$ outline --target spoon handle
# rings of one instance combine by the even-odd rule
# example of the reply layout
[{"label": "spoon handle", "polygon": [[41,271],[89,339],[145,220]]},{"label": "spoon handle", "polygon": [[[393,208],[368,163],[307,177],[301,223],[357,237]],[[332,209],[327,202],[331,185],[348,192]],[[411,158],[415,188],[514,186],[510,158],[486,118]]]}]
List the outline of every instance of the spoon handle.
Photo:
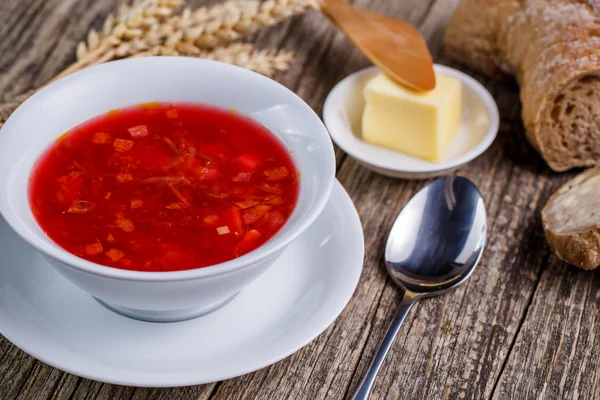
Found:
[{"label": "spoon handle", "polygon": [[389,327],[387,332],[380,345],[374,358],[373,359],[365,376],[353,395],[352,400],[365,400],[367,399],[381,365],[397,334],[406,316],[418,298],[416,295],[408,291],[406,291],[398,309]]}]

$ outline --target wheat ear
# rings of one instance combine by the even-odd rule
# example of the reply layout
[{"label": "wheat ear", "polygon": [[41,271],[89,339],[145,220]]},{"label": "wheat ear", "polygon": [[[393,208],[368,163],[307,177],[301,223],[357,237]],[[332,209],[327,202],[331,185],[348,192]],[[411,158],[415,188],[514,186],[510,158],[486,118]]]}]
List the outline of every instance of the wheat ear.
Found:
[{"label": "wheat ear", "polygon": [[262,74],[271,77],[276,73],[286,71],[293,59],[293,52],[285,50],[260,50],[250,43],[233,43],[228,46],[209,51],[198,51],[195,47],[193,53],[186,53],[171,47],[161,46],[157,46],[147,51],[138,53],[131,57],[157,56],[189,56],[203,58],[227,63],[239,66]]},{"label": "wheat ear", "polygon": [[[114,17],[107,18],[102,33],[89,31],[87,43],[81,42],[76,52],[78,59],[77,63],[69,68],[61,77],[83,67],[97,64],[99,59],[106,59],[105,53],[111,52],[113,59],[127,57],[156,48],[170,48],[186,54],[198,54],[203,50],[224,46],[256,32],[261,29],[275,25],[293,16],[303,13],[309,8],[318,6],[317,0],[269,0],[262,2],[255,0],[230,0],[223,3],[199,8],[195,10],[184,9],[179,13],[175,13],[182,3],[177,0],[169,0],[168,13],[164,5],[157,8],[156,4],[145,2],[137,6],[125,7]],[[153,15],[145,19],[139,15]],[[156,9],[164,10],[158,16]],[[158,18],[168,14],[168,18]],[[118,19],[126,22],[117,23]]]},{"label": "wheat ear", "polygon": [[238,0],[231,0],[222,4],[206,9],[201,9],[186,16],[182,16],[179,21],[175,21],[174,27],[182,33],[182,40],[187,43],[191,43],[200,48],[213,49],[241,39],[261,30],[278,24],[292,17],[303,13],[310,8],[318,8],[319,4],[316,0],[268,0],[264,2],[253,0],[242,1]]}]

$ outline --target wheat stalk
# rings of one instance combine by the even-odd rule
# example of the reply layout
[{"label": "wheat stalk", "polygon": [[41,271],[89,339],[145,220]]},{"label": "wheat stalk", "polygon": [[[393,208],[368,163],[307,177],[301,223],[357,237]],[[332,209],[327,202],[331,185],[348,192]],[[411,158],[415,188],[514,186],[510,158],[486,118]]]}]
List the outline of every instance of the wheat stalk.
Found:
[{"label": "wheat stalk", "polygon": [[[109,16],[105,21],[101,32],[89,30],[87,42],[79,42],[76,51],[78,61],[67,73],[79,68],[97,64],[100,59],[114,59],[128,57],[158,47],[170,48],[188,54],[197,54],[206,49],[214,49],[241,39],[260,30],[277,24],[293,16],[303,13],[309,8],[318,8],[318,0],[269,0],[262,2],[255,0],[230,0],[223,3],[199,8],[195,10],[185,9],[177,13],[182,4],[180,0],[148,0],[137,5],[125,6],[114,16]],[[110,52],[110,57],[105,56]]]},{"label": "wheat stalk", "polygon": [[120,7],[116,15],[109,15],[103,24],[103,28],[100,34],[92,28],[88,33],[86,42],[80,42],[76,49],[77,61],[52,79],[53,81],[85,67],[95,65],[118,58],[122,52],[121,48],[126,42],[128,51],[141,51],[158,44],[151,41],[152,37],[149,33],[157,31],[161,25],[174,16],[183,4],[183,0],[144,0],[133,2],[130,6],[124,5]]},{"label": "wheat stalk", "polygon": [[[205,58],[233,64],[270,76],[277,72],[286,70],[294,57],[290,51],[257,50],[251,43],[232,43],[265,28],[275,25],[310,8],[319,8],[319,0],[269,0],[262,2],[258,0],[229,0],[223,3],[194,9],[183,8],[184,0],[133,0],[132,4],[121,4],[116,13],[110,15],[104,20],[101,30],[91,29],[88,33],[86,40],[79,43],[76,48],[77,61],[53,78],[50,82],[86,67],[121,58],[157,55],[186,56]],[[0,126],[17,107],[36,90],[31,90],[0,106]]]},{"label": "wheat stalk", "polygon": [[228,46],[209,51],[193,48],[192,53],[187,53],[185,47],[181,48],[161,46],[157,46],[146,51],[135,54],[131,57],[160,56],[187,56],[198,57],[227,63],[239,66],[262,74],[266,76],[272,76],[277,72],[281,72],[287,70],[293,58],[293,52],[286,50],[260,50],[250,43],[233,43]]},{"label": "wheat stalk", "polygon": [[262,2],[255,0],[232,0],[216,6],[211,9],[201,10],[197,13],[191,13],[187,16],[183,15],[177,23],[175,32],[180,31],[184,42],[193,44],[198,47],[212,49],[246,37],[258,31],[280,23],[292,17],[303,13],[310,8],[318,8],[317,0],[269,0]]}]

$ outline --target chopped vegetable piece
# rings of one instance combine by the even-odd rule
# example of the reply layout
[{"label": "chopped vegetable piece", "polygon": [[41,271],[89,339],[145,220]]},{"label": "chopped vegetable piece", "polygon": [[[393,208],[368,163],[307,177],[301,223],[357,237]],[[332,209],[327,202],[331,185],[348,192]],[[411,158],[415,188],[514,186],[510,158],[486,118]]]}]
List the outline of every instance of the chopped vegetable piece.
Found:
[{"label": "chopped vegetable piece", "polygon": [[240,202],[236,202],[235,205],[239,207],[241,209],[246,209],[254,206],[260,203],[260,201],[256,199],[246,199]]},{"label": "chopped vegetable piece", "polygon": [[73,214],[83,214],[87,213],[91,211],[96,207],[95,203],[83,200],[74,200],[71,205],[67,212]]},{"label": "chopped vegetable piece", "polygon": [[117,151],[121,151],[121,152],[130,150],[133,147],[134,143],[132,140],[129,140],[117,138],[118,139],[114,139],[113,146]]},{"label": "chopped vegetable piece", "polygon": [[148,129],[146,125],[139,125],[129,128],[128,131],[132,138],[139,138],[144,137],[149,135],[149,133]]},{"label": "chopped vegetable piece", "polygon": [[142,184],[155,184],[167,186],[169,185],[184,184],[191,184],[191,182],[185,177],[157,176],[159,177],[153,177],[145,179],[139,182]]},{"label": "chopped vegetable piece", "polygon": [[112,194],[111,192],[107,192],[104,197],[107,201],[108,200],[110,199]]},{"label": "chopped vegetable piece", "polygon": [[207,193],[210,197],[218,199],[223,199],[228,197],[232,194],[230,190],[226,184],[221,182],[222,183],[217,183],[212,186],[211,187],[208,191]]},{"label": "chopped vegetable piece", "polygon": [[81,188],[83,184],[83,178],[79,176],[82,174],[78,172],[73,172],[68,175],[57,179],[60,185],[60,190],[58,195],[57,193],[57,199],[62,203],[68,203],[73,201],[80,197]]},{"label": "chopped vegetable piece", "polygon": [[269,205],[260,205],[260,204],[247,210],[244,210],[243,215],[243,219],[246,224],[251,224],[255,223],[264,217],[267,212],[273,207]]},{"label": "chopped vegetable piece", "polygon": [[258,185],[259,189],[271,194],[277,195],[281,195],[283,194],[283,190],[281,188],[278,184],[271,184],[264,182]]},{"label": "chopped vegetable piece", "polygon": [[234,187],[232,191],[235,196],[241,198],[261,198],[265,194],[253,187],[241,187],[237,186],[239,187]]},{"label": "chopped vegetable piece", "polygon": [[251,172],[257,169],[262,162],[262,160],[257,156],[248,152],[237,157],[232,160],[232,164],[241,170]]},{"label": "chopped vegetable piece", "polygon": [[56,179],[57,183],[61,184],[65,184],[70,182],[74,180],[79,177],[82,173],[78,171],[74,171],[70,173],[60,177]]},{"label": "chopped vegetable piece", "polygon": [[166,111],[166,114],[167,118],[172,119],[176,119],[180,116],[179,115],[176,109],[170,109]]},{"label": "chopped vegetable piece", "polygon": [[105,132],[96,132],[93,138],[92,139],[92,143],[97,144],[107,144],[111,142],[111,138],[109,134]]},{"label": "chopped vegetable piece", "polygon": [[173,152],[177,155],[179,154],[179,150],[176,144],[171,139],[167,137],[162,137],[163,141],[170,147]]},{"label": "chopped vegetable piece", "polygon": [[143,201],[139,199],[134,199],[136,200],[131,200],[131,208],[134,209],[135,209],[139,208],[143,206]]},{"label": "chopped vegetable piece", "polygon": [[267,180],[274,181],[280,180],[284,179],[289,176],[289,172],[286,167],[281,166],[283,167],[278,167],[273,169],[267,170],[266,169],[263,173]]},{"label": "chopped vegetable piece", "polygon": [[112,248],[105,253],[108,258],[113,262],[115,262],[119,260],[124,257],[124,253],[122,251]]},{"label": "chopped vegetable piece", "polygon": [[176,203],[171,203],[165,206],[168,209],[176,210],[183,209],[187,208],[187,206],[181,202],[174,202]]},{"label": "chopped vegetable piece", "polygon": [[237,244],[237,250],[240,255],[244,254],[252,250],[257,247],[256,244],[262,235],[260,232],[254,229],[250,229],[244,236]]},{"label": "chopped vegetable piece", "polygon": [[83,250],[85,254],[90,256],[99,254],[103,252],[103,248],[102,244],[98,241],[98,242],[91,244],[85,246]]},{"label": "chopped vegetable piece", "polygon": [[279,196],[275,195],[267,195],[264,199],[264,203],[272,205],[279,205],[284,204],[284,203],[283,199]]},{"label": "chopped vegetable piece", "polygon": [[230,230],[228,226],[220,226],[222,227],[217,227],[216,229],[219,235],[223,235],[231,233],[230,232]]},{"label": "chopped vegetable piece", "polygon": [[250,182],[252,174],[249,172],[240,172],[232,178],[232,181],[235,182]]},{"label": "chopped vegetable piece", "polygon": [[116,178],[117,182],[122,183],[128,182],[133,180],[132,174],[128,173],[123,173],[115,176],[115,180]]},{"label": "chopped vegetable piece", "polygon": [[242,235],[244,232],[244,222],[242,221],[242,217],[240,212],[238,208],[233,206],[225,210],[224,217],[225,221],[235,235]]},{"label": "chopped vegetable piece", "polygon": [[216,215],[213,214],[209,215],[204,218],[203,217],[203,222],[207,225],[211,226],[215,226],[218,221],[219,221],[219,217]]},{"label": "chopped vegetable piece", "polygon": [[118,219],[114,221],[115,225],[125,232],[133,232],[135,229],[133,222],[131,220],[123,218],[124,219]]},{"label": "chopped vegetable piece", "polygon": [[173,193],[177,196],[177,198],[181,200],[181,204],[182,203],[187,207],[191,207],[191,202],[180,192],[178,188],[173,185],[170,185],[170,188]]},{"label": "chopped vegetable piece", "polygon": [[109,233],[106,240],[108,241],[106,242],[114,242],[115,240],[115,239],[113,235]]}]

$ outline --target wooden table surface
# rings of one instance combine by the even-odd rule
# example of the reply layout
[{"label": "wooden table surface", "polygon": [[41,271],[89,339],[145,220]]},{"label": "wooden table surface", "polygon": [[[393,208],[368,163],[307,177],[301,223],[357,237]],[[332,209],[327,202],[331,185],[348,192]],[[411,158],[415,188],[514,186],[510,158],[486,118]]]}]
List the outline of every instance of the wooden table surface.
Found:
[{"label": "wooden table surface", "polygon": [[[446,59],[442,47],[443,30],[459,0],[357,0],[356,4],[409,22],[421,28],[437,62],[464,69],[486,85],[499,105],[501,117],[500,133],[489,151],[457,172],[475,181],[484,196],[489,216],[489,240],[481,263],[470,279],[459,289],[444,296],[422,301],[409,314],[382,368],[374,388],[372,399],[553,398],[600,399],[600,352],[594,349],[598,342],[600,281],[595,272],[583,272],[568,266],[550,254],[540,227],[540,210],[553,191],[572,174],[554,174],[524,139],[517,84],[493,81]],[[362,220],[366,241],[366,257],[362,277],[353,298],[337,321],[307,347],[271,367],[231,380],[201,386],[169,389],[144,389],[103,384],[64,373],[30,357],[0,336],[0,399],[341,399],[349,396],[361,378],[397,307],[401,293],[387,276],[382,260],[386,236],[398,211],[425,182],[394,180],[372,173],[338,150],[338,178],[351,195]],[[73,0],[1,0],[0,7],[0,94],[4,100],[42,84],[73,61],[75,44],[115,6],[115,1]],[[318,12],[311,12],[257,36],[259,45],[294,49],[298,54],[291,69],[276,78],[283,84],[293,90],[320,113],[326,95],[341,78],[370,64],[359,51]]]}]

